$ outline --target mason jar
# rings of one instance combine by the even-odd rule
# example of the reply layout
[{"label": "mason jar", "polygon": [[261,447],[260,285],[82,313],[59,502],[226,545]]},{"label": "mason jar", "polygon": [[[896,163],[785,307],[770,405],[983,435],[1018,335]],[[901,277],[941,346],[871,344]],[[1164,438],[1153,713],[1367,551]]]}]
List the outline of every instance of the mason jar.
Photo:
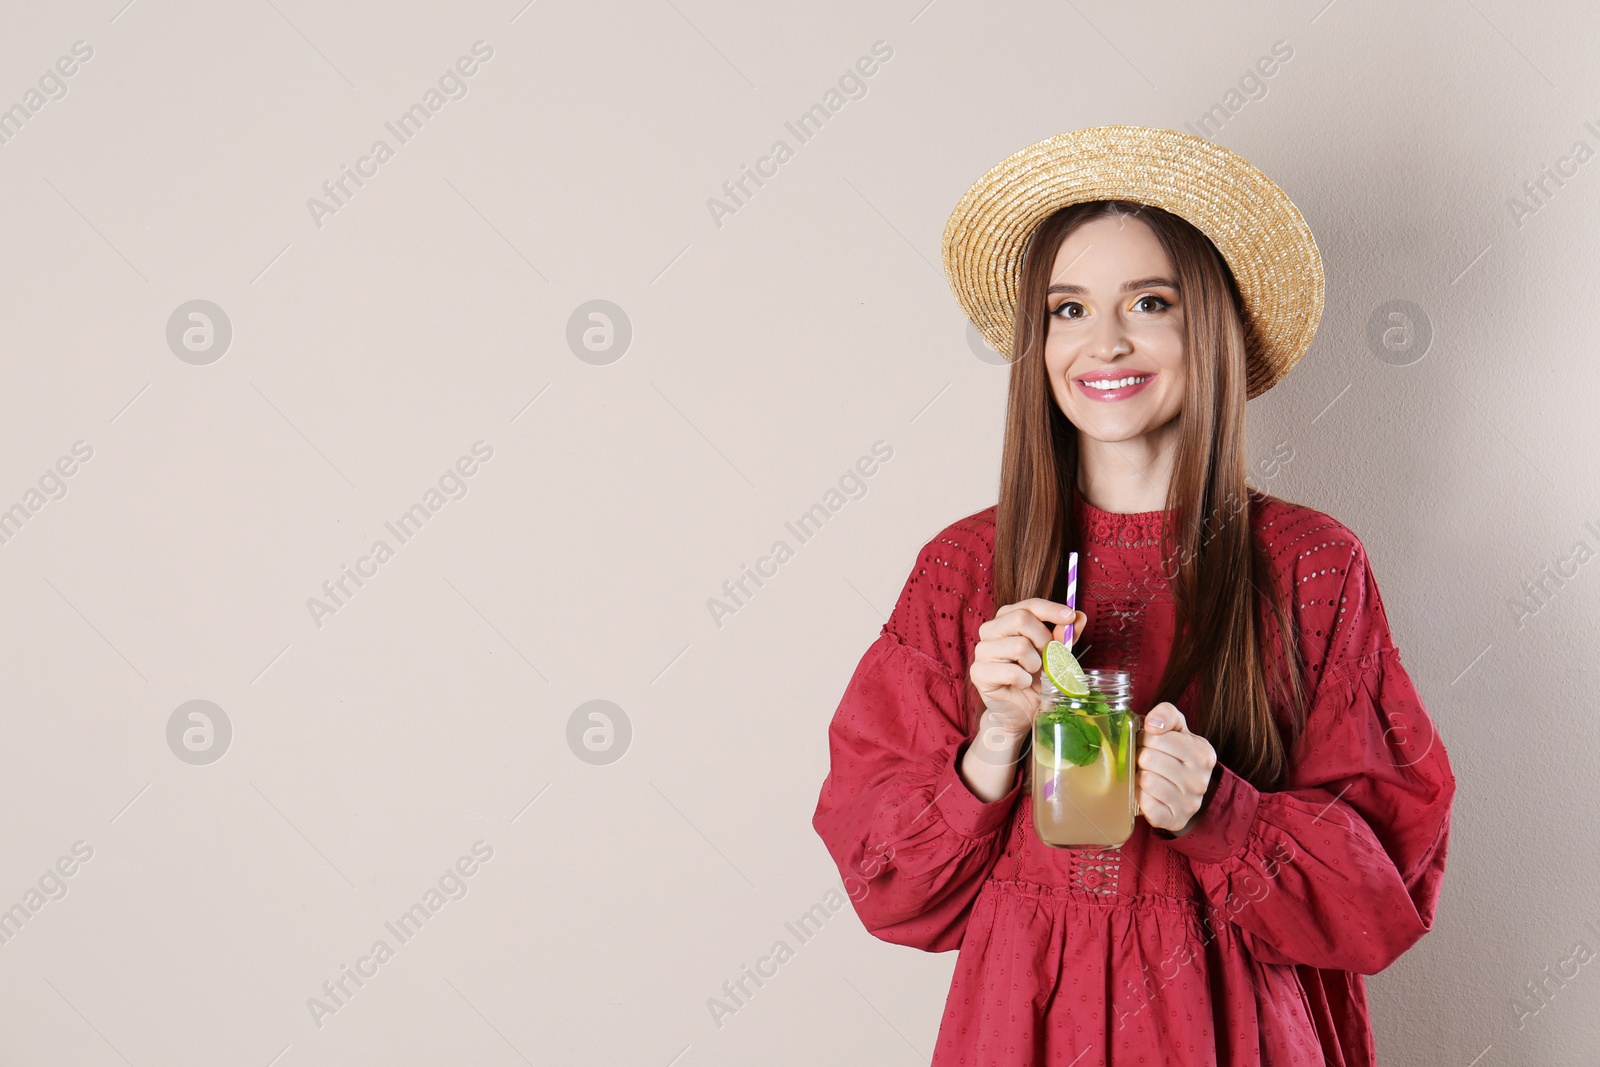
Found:
[{"label": "mason jar", "polygon": [[1119,669],[1085,669],[1089,692],[1081,696],[1061,693],[1046,675],[1041,675],[1041,707],[1033,725],[1030,748],[1031,802],[1035,832],[1046,845],[1066,848],[1121,846],[1131,835],[1138,808],[1137,783],[1138,741],[1144,718],[1130,710],[1132,685],[1130,672]]}]

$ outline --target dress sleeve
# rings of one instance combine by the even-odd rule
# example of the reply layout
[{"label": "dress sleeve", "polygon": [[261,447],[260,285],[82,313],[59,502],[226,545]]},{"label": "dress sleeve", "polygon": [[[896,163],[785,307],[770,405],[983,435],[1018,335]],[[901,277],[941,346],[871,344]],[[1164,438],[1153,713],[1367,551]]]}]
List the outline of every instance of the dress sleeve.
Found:
[{"label": "dress sleeve", "polygon": [[1387,967],[1431,929],[1441,889],[1455,781],[1445,747],[1392,643],[1379,591],[1359,542],[1346,530],[1349,562],[1297,575],[1292,595],[1299,604],[1301,626],[1327,656],[1315,668],[1306,725],[1285,790],[1263,792],[1219,763],[1210,794],[1191,827],[1178,836],[1156,831],[1189,858],[1191,868],[1220,917],[1236,925],[1246,946],[1260,961],[1375,974]]},{"label": "dress sleeve", "polygon": [[974,901],[1002,851],[1008,818],[1021,792],[1018,781],[997,801],[982,802],[956,772],[968,743],[964,701],[975,627],[961,622],[983,615],[984,601],[950,565],[962,563],[960,549],[937,541],[925,548],[893,614],[855,669],[829,727],[830,766],[812,822],[841,873],[854,908],[867,930],[880,939],[937,953],[958,948]]}]

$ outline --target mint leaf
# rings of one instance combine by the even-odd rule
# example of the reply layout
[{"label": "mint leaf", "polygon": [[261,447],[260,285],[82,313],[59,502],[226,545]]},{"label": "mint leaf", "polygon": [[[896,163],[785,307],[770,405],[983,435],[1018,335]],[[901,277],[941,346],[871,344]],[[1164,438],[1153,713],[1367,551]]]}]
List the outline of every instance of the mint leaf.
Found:
[{"label": "mint leaf", "polygon": [[1062,759],[1076,766],[1086,766],[1098,757],[1102,734],[1094,723],[1075,713],[1066,711],[1053,711],[1041,715],[1036,719],[1037,733],[1049,753],[1058,753]]},{"label": "mint leaf", "polygon": [[1092,692],[1082,699],[1084,714],[1093,715],[1106,715],[1112,713],[1109,704],[1105,698],[1098,693]]}]

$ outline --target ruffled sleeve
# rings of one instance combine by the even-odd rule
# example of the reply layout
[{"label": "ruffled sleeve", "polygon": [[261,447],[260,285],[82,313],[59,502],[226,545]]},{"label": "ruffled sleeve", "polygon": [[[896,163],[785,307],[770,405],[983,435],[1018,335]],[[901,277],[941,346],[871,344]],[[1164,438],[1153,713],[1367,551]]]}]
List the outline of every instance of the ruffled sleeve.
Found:
[{"label": "ruffled sleeve", "polygon": [[973,794],[956,772],[966,747],[966,667],[989,599],[980,588],[981,555],[947,533],[924,548],[892,614],[855,669],[829,727],[830,766],[812,822],[838,868],[859,918],[872,934],[884,940],[936,952],[958,949],[972,905],[998,858],[1008,818],[1021,792],[1017,781],[1005,796],[987,804]]},{"label": "ruffled sleeve", "polygon": [[[1247,948],[1261,961],[1374,974],[1386,968],[1432,928],[1444,870],[1455,781],[1444,745],[1391,640],[1383,605],[1365,553],[1353,534],[1341,528],[1342,540],[1322,542],[1323,558],[1301,567],[1292,592],[1314,676],[1306,726],[1284,791],[1263,792],[1219,763],[1210,794],[1190,828],[1177,837],[1161,832],[1187,858],[1205,893],[1223,919],[1236,925]],[[1327,566],[1326,547],[1347,545],[1348,558]]]}]

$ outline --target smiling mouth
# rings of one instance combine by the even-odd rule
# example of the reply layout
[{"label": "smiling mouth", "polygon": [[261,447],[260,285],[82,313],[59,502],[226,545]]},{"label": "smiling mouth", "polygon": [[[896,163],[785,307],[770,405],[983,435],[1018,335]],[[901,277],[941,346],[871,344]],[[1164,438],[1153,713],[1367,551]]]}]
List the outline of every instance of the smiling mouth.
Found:
[{"label": "smiling mouth", "polygon": [[1139,384],[1149,380],[1154,375],[1143,375],[1112,379],[1101,379],[1095,380],[1079,379],[1079,383],[1085,387],[1102,391],[1107,391]]}]

